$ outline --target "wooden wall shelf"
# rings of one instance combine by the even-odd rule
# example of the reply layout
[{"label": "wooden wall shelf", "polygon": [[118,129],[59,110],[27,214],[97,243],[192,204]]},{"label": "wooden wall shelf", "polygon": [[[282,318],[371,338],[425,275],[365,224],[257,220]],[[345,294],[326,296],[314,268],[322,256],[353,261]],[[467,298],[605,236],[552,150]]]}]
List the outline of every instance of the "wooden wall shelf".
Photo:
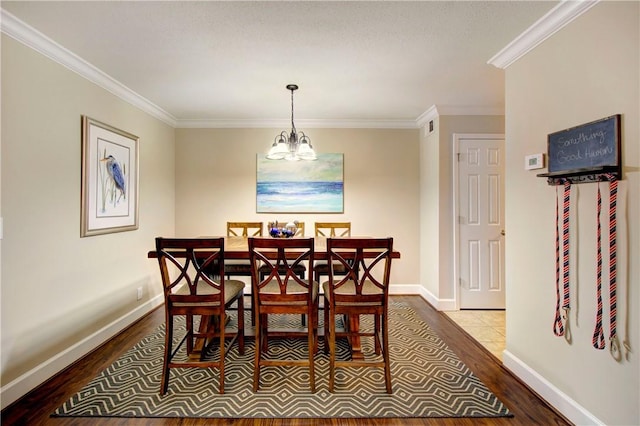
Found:
[{"label": "wooden wall shelf", "polygon": [[568,181],[572,184],[591,183],[605,181],[609,181],[613,178],[617,180],[621,180],[621,172],[619,167],[613,166],[607,166],[603,167],[586,169],[581,169],[565,171],[538,174],[537,177],[546,177],[548,185],[561,185]]}]

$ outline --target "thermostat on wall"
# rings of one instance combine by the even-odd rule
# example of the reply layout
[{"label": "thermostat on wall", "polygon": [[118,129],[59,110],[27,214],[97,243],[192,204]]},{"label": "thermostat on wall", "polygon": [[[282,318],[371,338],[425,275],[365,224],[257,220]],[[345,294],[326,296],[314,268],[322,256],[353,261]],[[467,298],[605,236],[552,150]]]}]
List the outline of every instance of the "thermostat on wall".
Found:
[{"label": "thermostat on wall", "polygon": [[529,170],[540,169],[544,167],[543,160],[543,153],[538,153],[540,154],[536,154],[525,156],[525,170]]}]

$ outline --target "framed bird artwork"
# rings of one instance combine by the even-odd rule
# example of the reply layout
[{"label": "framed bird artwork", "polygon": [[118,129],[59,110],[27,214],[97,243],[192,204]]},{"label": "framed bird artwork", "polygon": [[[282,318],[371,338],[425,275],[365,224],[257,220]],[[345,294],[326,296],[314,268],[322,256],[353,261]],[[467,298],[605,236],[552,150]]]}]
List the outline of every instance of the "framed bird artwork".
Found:
[{"label": "framed bird artwork", "polygon": [[138,137],[86,116],[82,116],[82,146],[81,237],[138,229]]}]

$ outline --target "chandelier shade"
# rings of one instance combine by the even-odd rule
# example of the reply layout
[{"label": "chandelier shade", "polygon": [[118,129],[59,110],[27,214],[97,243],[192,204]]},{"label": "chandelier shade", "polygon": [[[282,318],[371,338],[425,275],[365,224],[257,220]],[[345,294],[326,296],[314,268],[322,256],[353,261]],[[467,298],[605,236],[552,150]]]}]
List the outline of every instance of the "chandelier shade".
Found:
[{"label": "chandelier shade", "polygon": [[302,131],[298,132],[295,127],[294,120],[294,103],[293,101],[294,91],[298,89],[298,85],[290,84],[285,87],[291,91],[291,129],[290,133],[283,131],[275,137],[274,141],[269,151],[266,156],[267,159],[274,160],[280,160],[284,159],[290,161],[297,161],[301,160],[312,161],[317,159],[316,154],[311,144],[311,140]]}]

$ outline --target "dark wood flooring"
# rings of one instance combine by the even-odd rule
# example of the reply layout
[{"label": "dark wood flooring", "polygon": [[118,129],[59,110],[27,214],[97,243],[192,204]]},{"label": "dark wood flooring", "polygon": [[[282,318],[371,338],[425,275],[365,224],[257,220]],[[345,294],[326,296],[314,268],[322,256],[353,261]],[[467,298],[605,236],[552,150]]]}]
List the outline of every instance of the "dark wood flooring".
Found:
[{"label": "dark wood flooring", "polygon": [[2,411],[1,420],[3,425],[185,425],[243,425],[276,426],[343,425],[347,426],[410,425],[569,425],[570,423],[549,406],[502,366],[501,362],[474,340],[449,318],[436,310],[419,296],[391,296],[410,304],[416,311],[463,361],[514,414],[513,418],[483,419],[323,419],[155,419],[148,418],[134,419],[112,418],[49,418],[50,414],[59,406],[143,337],[153,331],[164,319],[164,312],[161,307],[152,312],[96,350],[66,369]]}]

